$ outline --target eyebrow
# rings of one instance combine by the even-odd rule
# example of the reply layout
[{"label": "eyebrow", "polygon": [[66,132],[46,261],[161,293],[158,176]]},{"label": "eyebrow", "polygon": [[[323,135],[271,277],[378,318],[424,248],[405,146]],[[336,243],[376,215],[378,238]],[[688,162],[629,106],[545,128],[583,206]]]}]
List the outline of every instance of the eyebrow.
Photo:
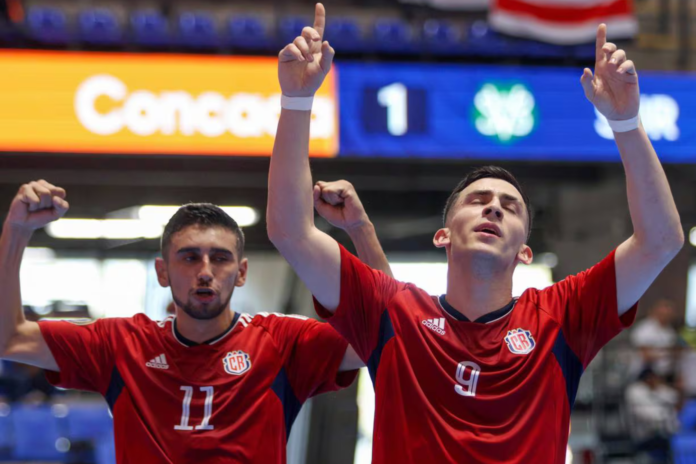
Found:
[{"label": "eyebrow", "polygon": [[[469,193],[466,197],[473,196],[490,196],[495,194],[492,190],[477,190]],[[514,203],[521,204],[521,201],[516,197],[507,193],[503,193],[500,195],[503,200]]]},{"label": "eyebrow", "polygon": [[[186,247],[178,250],[176,254],[193,253],[200,253],[201,249],[197,247]],[[233,255],[233,254],[230,250],[222,248],[211,248],[211,253],[221,253],[229,255]]]}]

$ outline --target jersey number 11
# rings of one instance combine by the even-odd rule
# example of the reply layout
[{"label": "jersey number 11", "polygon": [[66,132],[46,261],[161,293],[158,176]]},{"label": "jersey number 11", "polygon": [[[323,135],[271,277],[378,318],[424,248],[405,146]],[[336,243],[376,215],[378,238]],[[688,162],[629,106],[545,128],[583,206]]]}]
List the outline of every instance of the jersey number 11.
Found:
[{"label": "jersey number 11", "polygon": [[[194,391],[194,387],[190,386],[182,386],[181,390],[185,392],[182,408],[183,409],[181,421],[179,425],[174,426],[174,430],[194,430],[194,427],[189,425],[190,410],[190,406]],[[204,387],[200,387],[200,391],[206,393],[206,397],[204,409],[204,418],[200,425],[195,426],[195,430],[213,430],[214,426],[209,423],[212,413],[214,390],[213,386],[206,386]]]}]

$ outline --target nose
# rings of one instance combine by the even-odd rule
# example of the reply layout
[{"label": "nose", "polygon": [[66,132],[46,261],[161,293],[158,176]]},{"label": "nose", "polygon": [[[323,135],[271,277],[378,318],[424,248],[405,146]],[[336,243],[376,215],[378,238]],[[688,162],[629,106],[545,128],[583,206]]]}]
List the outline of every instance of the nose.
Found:
[{"label": "nose", "polygon": [[502,219],[503,215],[503,213],[502,209],[499,204],[495,203],[490,203],[492,204],[487,205],[483,213],[485,217],[489,217],[493,215],[498,219]]},{"label": "nose", "polygon": [[199,281],[207,283],[213,281],[213,275],[211,263],[209,258],[206,256],[202,258],[202,263],[197,276]]}]

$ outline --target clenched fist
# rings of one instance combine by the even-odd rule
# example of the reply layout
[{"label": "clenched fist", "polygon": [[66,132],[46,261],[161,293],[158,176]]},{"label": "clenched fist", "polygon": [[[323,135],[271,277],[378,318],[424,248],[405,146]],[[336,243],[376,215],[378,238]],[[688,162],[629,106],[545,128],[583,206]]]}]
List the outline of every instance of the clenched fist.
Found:
[{"label": "clenched fist", "polygon": [[63,188],[55,186],[43,180],[39,180],[22,185],[12,202],[6,220],[6,225],[25,233],[30,233],[63,216],[70,207],[66,199],[66,192]]},{"label": "clenched fist", "polygon": [[361,202],[352,184],[344,180],[332,182],[324,182],[320,181],[315,184],[313,193],[315,208],[320,215],[335,227],[341,228],[346,231],[357,228],[369,222],[369,219]]}]

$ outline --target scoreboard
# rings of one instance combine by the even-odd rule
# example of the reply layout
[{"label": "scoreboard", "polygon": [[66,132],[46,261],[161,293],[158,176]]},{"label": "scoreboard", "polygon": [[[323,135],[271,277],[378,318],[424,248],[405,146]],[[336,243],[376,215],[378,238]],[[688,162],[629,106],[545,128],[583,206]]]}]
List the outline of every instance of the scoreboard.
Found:
[{"label": "scoreboard", "polygon": [[[0,152],[22,152],[153,155],[162,154],[240,156],[270,156],[280,109],[276,58],[256,57],[27,51],[0,50],[0,64],[5,72],[0,74]],[[607,121],[585,99],[579,80],[582,69],[515,66],[343,62],[338,61],[314,100],[309,155],[324,157],[391,157],[449,159],[569,161],[620,161]],[[663,162],[696,163],[696,75],[684,73],[654,73],[639,71],[643,125]]]},{"label": "scoreboard", "polygon": [[[487,66],[340,63],[339,81],[340,95],[340,156],[364,156],[528,160],[619,161],[619,156],[607,121],[585,98],[579,80],[582,70],[576,69]],[[696,75],[640,73],[641,119],[660,157],[669,162],[696,162]]]}]

